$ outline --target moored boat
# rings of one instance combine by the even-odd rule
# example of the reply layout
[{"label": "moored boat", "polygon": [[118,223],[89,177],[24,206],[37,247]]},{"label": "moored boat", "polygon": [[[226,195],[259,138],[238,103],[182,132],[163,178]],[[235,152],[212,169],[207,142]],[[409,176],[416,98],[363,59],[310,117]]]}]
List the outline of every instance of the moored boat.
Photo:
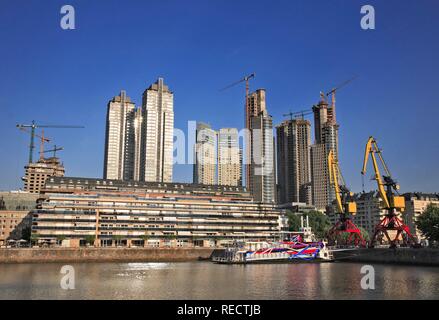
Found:
[{"label": "moored boat", "polygon": [[[280,262],[287,263],[310,262],[328,262],[333,261],[333,256],[331,252],[324,242],[313,242],[309,243],[301,242],[281,241],[283,242],[266,243],[268,242],[254,243],[256,242],[245,243],[243,247],[234,247],[226,249],[225,254],[221,256],[212,257],[212,261],[218,263],[237,264],[260,263],[271,263]],[[262,247],[253,251],[251,248],[258,244]]]}]

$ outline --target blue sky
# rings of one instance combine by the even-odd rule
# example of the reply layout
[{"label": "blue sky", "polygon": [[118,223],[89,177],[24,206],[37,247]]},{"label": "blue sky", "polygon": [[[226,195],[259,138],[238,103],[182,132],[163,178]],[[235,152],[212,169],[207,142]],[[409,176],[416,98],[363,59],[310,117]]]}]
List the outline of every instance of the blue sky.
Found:
[{"label": "blue sky", "polygon": [[[439,49],[439,2],[435,0],[409,1],[349,1],[341,0],[303,1],[295,0],[275,1],[187,0],[139,1],[105,0],[70,1],[2,0],[0,8],[0,151],[0,190],[17,189],[23,185],[20,180],[27,158],[28,135],[14,128],[16,123],[28,123],[34,119],[40,123],[85,125],[85,129],[48,129],[45,134],[66,149],[61,153],[68,176],[102,177],[106,103],[123,88],[136,103],[140,104],[142,91],[161,75],[174,92],[175,127],[186,130],[188,120],[209,122],[214,127],[243,127],[244,86],[237,86],[221,93],[219,89],[249,73],[257,72],[250,88],[265,88],[267,92],[267,106],[277,125],[287,111],[307,109],[319,100],[319,91],[325,91],[354,75],[359,78],[338,92],[337,114],[340,125],[340,160],[345,179],[354,191],[361,191],[361,169],[364,146],[369,135],[376,137],[393,174],[400,183],[403,191],[439,191],[438,93]],[[365,4],[375,5],[376,14],[376,30],[363,31],[360,27],[360,7]],[[60,28],[60,7],[69,3],[76,8],[76,30],[65,31]],[[192,181],[192,168],[179,165],[174,167],[174,181]],[[374,188],[374,184],[366,180],[366,190]]]}]

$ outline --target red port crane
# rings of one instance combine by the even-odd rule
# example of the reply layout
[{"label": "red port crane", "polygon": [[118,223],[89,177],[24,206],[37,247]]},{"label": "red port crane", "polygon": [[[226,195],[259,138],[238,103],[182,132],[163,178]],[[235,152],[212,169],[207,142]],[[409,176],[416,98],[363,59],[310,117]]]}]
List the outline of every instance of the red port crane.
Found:
[{"label": "red port crane", "polygon": [[[352,242],[356,245],[365,245],[365,242],[358,227],[353,223],[351,217],[355,215],[357,211],[357,205],[353,198],[353,194],[347,187],[340,169],[337,158],[335,158],[332,150],[330,150],[328,156],[328,165],[329,179],[333,189],[334,189],[336,201],[336,211],[340,217],[333,227],[329,230],[328,235],[332,243],[333,242],[342,240],[346,242],[346,244],[351,244]],[[347,239],[340,239],[340,235],[347,235]]]},{"label": "red port crane", "polygon": [[[364,156],[363,167],[361,173],[364,176],[366,172],[369,155],[371,158],[375,174],[373,179],[376,180],[379,194],[383,203],[383,207],[386,211],[386,213],[381,221],[377,224],[370,246],[373,247],[376,241],[379,236],[385,236],[391,247],[396,247],[398,242],[402,240],[404,244],[408,242],[413,245],[417,245],[417,242],[415,238],[411,233],[408,227],[399,216],[405,209],[405,201],[404,197],[398,195],[399,186],[392,176],[383,158],[381,150],[378,146],[377,142],[373,137],[369,137],[366,146]],[[377,158],[378,158],[385,173],[381,174],[379,167]],[[392,238],[388,231],[396,231],[396,235]]]}]

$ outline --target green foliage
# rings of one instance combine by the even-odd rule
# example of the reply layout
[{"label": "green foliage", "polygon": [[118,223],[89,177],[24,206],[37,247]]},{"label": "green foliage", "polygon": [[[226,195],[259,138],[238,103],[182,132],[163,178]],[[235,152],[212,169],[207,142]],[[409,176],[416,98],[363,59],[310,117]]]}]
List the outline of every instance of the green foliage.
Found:
[{"label": "green foliage", "polygon": [[86,243],[92,245],[93,245],[95,240],[95,236],[91,235],[87,235],[85,238]]},{"label": "green foliage", "polygon": [[119,246],[120,245],[123,238],[121,235],[114,235],[113,234],[112,239],[116,241],[115,242],[116,246]]},{"label": "green foliage", "polygon": [[[318,239],[324,239],[328,231],[332,226],[330,222],[329,217],[322,213],[318,211],[310,211],[305,214],[303,214],[304,218],[307,216],[309,217],[309,224],[312,229],[313,233],[315,234]],[[290,211],[287,212],[289,228],[290,231],[298,231],[301,226],[301,222],[300,218],[302,214],[295,214]]]},{"label": "green foliage", "polygon": [[309,224],[317,238],[318,239],[322,239],[326,238],[327,233],[332,226],[328,216],[318,211],[311,211],[306,214],[309,218]]},{"label": "green foliage", "polygon": [[174,234],[166,234],[164,235],[165,239],[172,240],[176,239],[178,237]]},{"label": "green foliage", "polygon": [[31,233],[30,239],[31,243],[35,243],[34,244],[38,241],[39,237],[39,235],[35,233]]},{"label": "green foliage", "polygon": [[418,216],[416,223],[417,227],[428,240],[433,241],[439,241],[439,207],[433,206],[435,205],[430,204],[422,214]]},{"label": "green foliage", "polygon": [[[339,244],[345,244],[350,234],[346,232],[340,234],[337,240]],[[368,232],[363,228],[362,227],[358,227],[361,233],[361,235],[364,241],[369,241],[370,239]]]},{"label": "green foliage", "polygon": [[300,216],[295,214],[292,212],[288,210],[287,213],[288,221],[289,231],[298,231],[301,225],[300,224]]},{"label": "green foliage", "polygon": [[361,235],[365,241],[370,241],[370,236],[366,229],[365,229],[362,227],[358,227],[359,230],[360,228],[361,234]]},{"label": "green foliage", "polygon": [[30,241],[31,239],[31,228],[29,227],[27,227],[23,229],[22,234],[22,239],[27,240],[25,241]]}]

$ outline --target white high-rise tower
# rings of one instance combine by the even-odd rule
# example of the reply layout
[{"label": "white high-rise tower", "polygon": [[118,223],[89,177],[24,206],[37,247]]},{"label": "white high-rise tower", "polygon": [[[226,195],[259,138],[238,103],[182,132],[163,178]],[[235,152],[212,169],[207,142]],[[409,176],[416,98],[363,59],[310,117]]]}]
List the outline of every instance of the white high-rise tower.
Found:
[{"label": "white high-rise tower", "polygon": [[173,101],[173,94],[165,84],[161,77],[157,81],[144,91],[142,101],[142,132],[140,162],[140,171],[139,175],[141,181],[156,182],[172,182],[173,154],[173,132],[174,124]]},{"label": "white high-rise tower", "polygon": [[104,170],[103,175],[104,179],[128,180],[132,180],[134,176],[134,119],[135,105],[126,94],[126,92],[122,90],[119,96],[116,96],[108,102],[107,110],[106,131],[105,151],[104,160]]}]

